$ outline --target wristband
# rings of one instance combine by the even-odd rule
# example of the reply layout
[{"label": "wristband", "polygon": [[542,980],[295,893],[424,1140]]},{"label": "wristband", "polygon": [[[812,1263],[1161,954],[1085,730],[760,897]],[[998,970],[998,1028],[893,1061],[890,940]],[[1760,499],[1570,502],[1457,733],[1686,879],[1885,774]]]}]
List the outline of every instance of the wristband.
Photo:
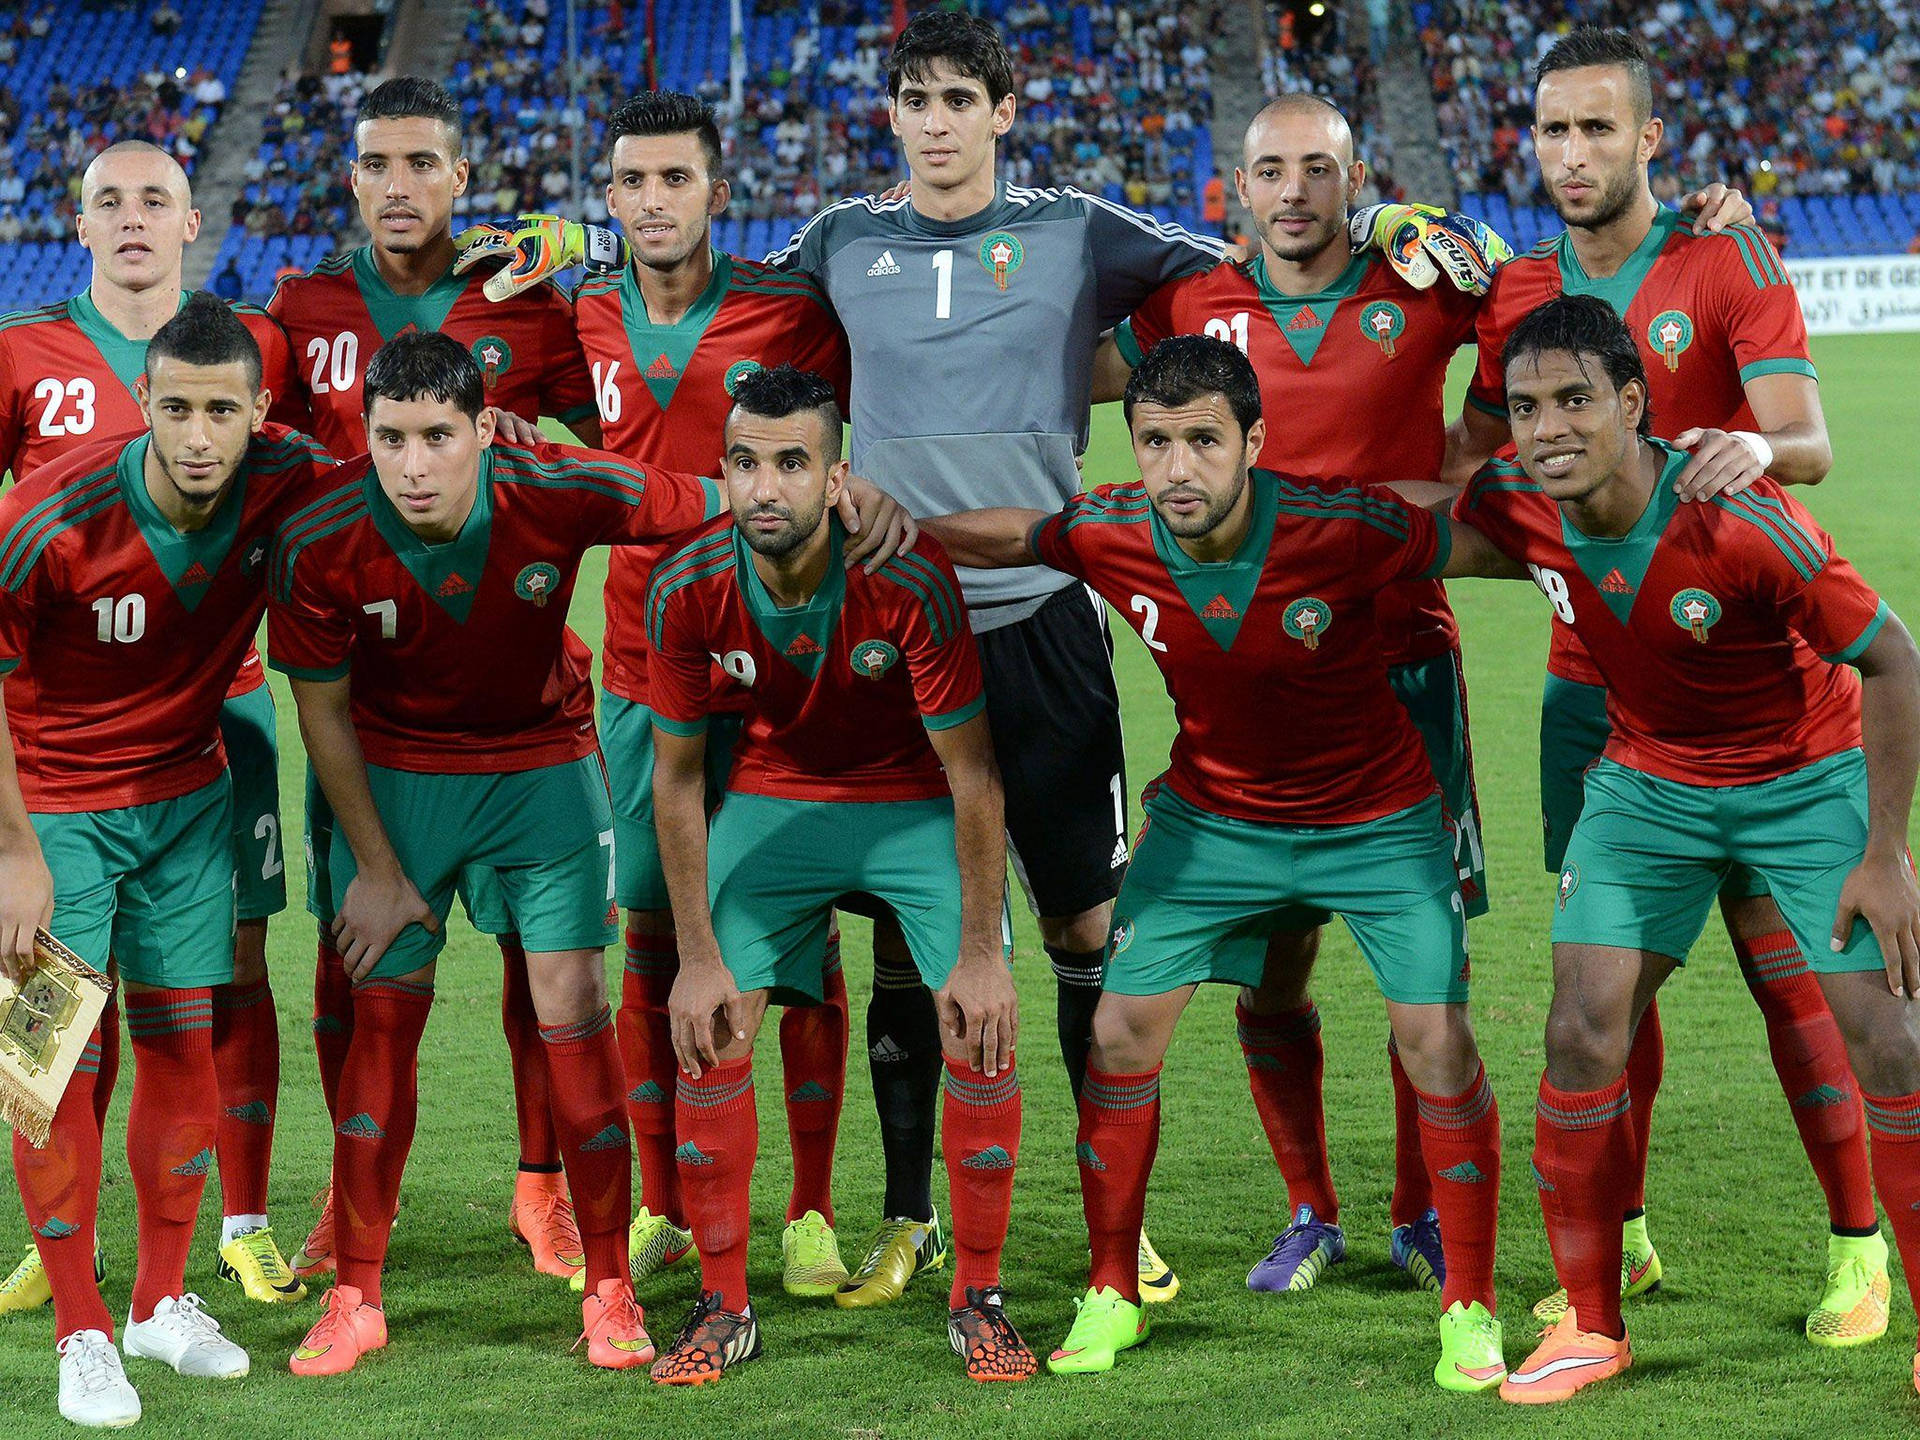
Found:
[{"label": "wristband", "polygon": [[1763,473],[1769,470],[1773,460],[1773,449],[1763,434],[1745,431],[1734,431],[1729,434],[1744,444],[1755,457]]}]

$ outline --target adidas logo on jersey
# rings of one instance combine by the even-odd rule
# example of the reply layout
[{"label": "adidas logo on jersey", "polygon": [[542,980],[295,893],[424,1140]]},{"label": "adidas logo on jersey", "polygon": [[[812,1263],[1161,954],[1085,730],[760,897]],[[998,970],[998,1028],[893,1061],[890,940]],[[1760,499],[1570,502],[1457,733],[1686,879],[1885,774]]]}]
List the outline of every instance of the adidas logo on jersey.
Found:
[{"label": "adidas logo on jersey", "polygon": [[820,654],[822,647],[803,631],[786,647],[784,654],[789,657],[799,657]]},{"label": "adidas logo on jersey", "polygon": [[1601,589],[1606,593],[1615,594],[1632,594],[1634,588],[1616,567],[1610,571],[1602,581]]},{"label": "adidas logo on jersey", "polygon": [[1214,620],[1237,620],[1241,618],[1239,613],[1223,594],[1217,594],[1204,608],[1201,613],[1203,619]]},{"label": "adidas logo on jersey", "polygon": [[866,271],[867,277],[878,277],[902,274],[901,268],[888,249],[884,251]]},{"label": "adidas logo on jersey", "polygon": [[608,1151],[622,1148],[628,1144],[628,1134],[624,1128],[616,1124],[610,1124],[581,1144],[581,1151],[586,1152]]},{"label": "adidas logo on jersey", "polygon": [[214,1162],[214,1156],[211,1148],[203,1148],[196,1154],[178,1166],[172,1167],[170,1173],[185,1177],[202,1177],[211,1172]]},{"label": "adidas logo on jersey", "polygon": [[234,1107],[226,1107],[225,1115],[239,1122],[264,1127],[272,1122],[272,1112],[266,1101],[256,1100],[243,1105]]},{"label": "adidas logo on jersey", "polygon": [[883,1035],[870,1049],[870,1059],[879,1063],[895,1063],[906,1060],[908,1056],[907,1051],[889,1036]]},{"label": "adidas logo on jersey", "polygon": [[211,577],[209,573],[199,561],[194,561],[181,576],[177,584],[182,587],[206,585]]},{"label": "adidas logo on jersey", "polygon": [[992,1145],[981,1151],[963,1158],[961,1162],[963,1168],[972,1170],[991,1171],[1013,1170],[1015,1161],[1004,1148],[998,1145]]},{"label": "adidas logo on jersey", "polygon": [[377,1140],[385,1138],[385,1132],[367,1112],[360,1112],[343,1121],[336,1127],[337,1133],[348,1138],[367,1140]]},{"label": "adidas logo on jersey", "polygon": [[1302,306],[1289,321],[1286,327],[1287,331],[1298,332],[1320,328],[1322,324],[1320,317],[1310,306]]},{"label": "adidas logo on jersey", "polygon": [[669,358],[664,352],[657,356],[644,373],[644,378],[654,380],[676,379],[680,373]]},{"label": "adidas logo on jersey", "polygon": [[472,592],[472,585],[456,572],[448,574],[435,591],[437,598],[446,599]]}]

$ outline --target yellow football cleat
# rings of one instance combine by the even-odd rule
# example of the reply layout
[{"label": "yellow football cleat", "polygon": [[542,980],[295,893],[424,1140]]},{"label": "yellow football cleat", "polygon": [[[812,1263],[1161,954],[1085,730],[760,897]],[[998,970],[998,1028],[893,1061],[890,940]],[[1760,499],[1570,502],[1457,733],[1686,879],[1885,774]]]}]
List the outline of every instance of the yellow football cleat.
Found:
[{"label": "yellow football cleat", "polygon": [[818,1211],[810,1210],[786,1226],[783,1236],[783,1287],[788,1294],[800,1297],[823,1297],[835,1294],[850,1278],[839,1251],[834,1230]]},{"label": "yellow football cleat", "polygon": [[947,1255],[936,1212],[929,1221],[893,1218],[882,1221],[874,1233],[862,1262],[834,1294],[835,1303],[844,1308],[865,1308],[888,1304],[898,1299],[915,1274],[944,1265]]},{"label": "yellow football cleat", "polygon": [[1141,1301],[1145,1303],[1165,1303],[1175,1298],[1180,1290],[1180,1279],[1157,1253],[1143,1228],[1140,1234],[1137,1256],[1137,1280]]},{"label": "yellow football cleat", "polygon": [[1885,1334],[1889,1320],[1890,1279],[1887,1272],[1888,1248],[1885,1240],[1878,1232],[1866,1237],[1829,1236],[1829,1267],[1822,1296],[1805,1323],[1808,1341],[1825,1348],[1845,1348],[1869,1343]]},{"label": "yellow football cleat", "polygon": [[28,1245],[22,1260],[0,1285],[0,1314],[20,1313],[39,1308],[51,1302],[51,1289],[36,1245]]},{"label": "yellow football cleat", "polygon": [[270,1226],[243,1232],[220,1248],[217,1277],[241,1286],[247,1298],[263,1304],[291,1304],[306,1298],[307,1288],[278,1249]]},{"label": "yellow football cleat", "polygon": [[[1663,1265],[1647,1234],[1646,1219],[1644,1215],[1623,1222],[1623,1239],[1620,1294],[1623,1301],[1641,1296],[1659,1289],[1663,1278]],[[1532,1307],[1532,1314],[1542,1325],[1542,1335],[1554,1329],[1570,1308],[1568,1293],[1562,1288],[1543,1298]]]}]

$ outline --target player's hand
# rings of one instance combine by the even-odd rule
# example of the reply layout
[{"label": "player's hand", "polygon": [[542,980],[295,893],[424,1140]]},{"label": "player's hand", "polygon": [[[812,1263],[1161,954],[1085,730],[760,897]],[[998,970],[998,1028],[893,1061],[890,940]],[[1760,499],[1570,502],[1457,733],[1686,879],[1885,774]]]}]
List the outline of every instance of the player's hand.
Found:
[{"label": "player's hand", "polygon": [[515,249],[513,228],[481,223],[464,229],[453,237],[456,251],[453,273],[462,275],[481,262],[489,260],[504,260],[512,256]]},{"label": "player's hand", "polygon": [[850,537],[843,557],[847,570],[864,563],[865,573],[872,575],[892,556],[911,553],[919,535],[919,526],[898,500],[863,478],[854,475],[843,490],[836,510]]},{"label": "player's hand", "polygon": [[1765,473],[1759,457],[1745,441],[1726,431],[1709,428],[1692,428],[1677,436],[1673,443],[1679,448],[1691,452],[1689,461],[1675,482],[1676,493],[1682,502],[1704,502],[1719,494],[1736,495],[1747,489]]},{"label": "player's hand", "polygon": [[1370,248],[1379,250],[1405,281],[1415,289],[1426,290],[1444,273],[1456,289],[1469,294],[1486,295],[1497,269],[1514,255],[1506,241],[1482,222],[1465,214],[1444,212],[1430,205],[1387,203],[1365,207],[1353,213],[1349,222],[1350,249],[1355,255]]},{"label": "player's hand", "polygon": [[1890,991],[1903,998],[1920,997],[1920,887],[1916,882],[1911,860],[1905,855],[1878,857],[1870,854],[1846,877],[1838,903],[1831,939],[1832,951],[1843,951],[1856,918],[1867,922],[1881,948]]},{"label": "player's hand", "polygon": [[1730,226],[1754,221],[1755,213],[1743,192],[1715,181],[1701,190],[1687,194],[1680,203],[1681,214],[1693,217],[1693,234],[1702,235],[1716,233]]},{"label": "player's hand", "polygon": [[973,960],[961,959],[949,974],[947,984],[933,995],[943,1031],[964,1045],[971,1067],[991,1078],[1012,1064],[1017,1032],[1017,997],[1010,967],[997,952]]},{"label": "player's hand", "polygon": [[546,442],[547,438],[536,423],[497,407],[488,407],[494,417],[496,438],[512,445],[530,447]]},{"label": "player's hand", "polygon": [[0,849],[0,874],[5,876],[4,888],[0,890],[0,973],[17,985],[35,966],[34,931],[49,926],[53,912],[53,881],[38,844]]},{"label": "player's hand", "polygon": [[912,188],[910,179],[899,182],[880,194],[878,198],[881,202],[889,203],[904,200],[910,197]]},{"label": "player's hand", "polygon": [[409,879],[397,869],[385,875],[360,869],[345,890],[334,925],[335,949],[342,956],[349,979],[358,982],[369,974],[400,933],[410,924],[419,924],[431,933],[438,933],[440,922]]},{"label": "player's hand", "polygon": [[717,960],[705,963],[682,963],[672,987],[668,1008],[672,1042],[678,1064],[696,1080],[702,1073],[702,1064],[718,1065],[718,1045],[715,1036],[722,1024],[732,1040],[747,1039],[745,1002],[724,965]]},{"label": "player's hand", "polygon": [[624,240],[610,228],[566,220],[556,215],[536,213],[520,216],[511,234],[512,244],[509,262],[489,277],[483,288],[488,300],[498,303],[521,293],[573,265],[582,265],[591,273],[616,273],[626,265],[628,253]]}]

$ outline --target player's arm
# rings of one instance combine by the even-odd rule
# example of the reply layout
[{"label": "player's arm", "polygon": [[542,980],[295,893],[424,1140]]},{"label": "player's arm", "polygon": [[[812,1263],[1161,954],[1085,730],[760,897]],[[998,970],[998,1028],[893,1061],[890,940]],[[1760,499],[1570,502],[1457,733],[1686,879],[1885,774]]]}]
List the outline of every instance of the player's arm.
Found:
[{"label": "player's arm", "polygon": [[1006,848],[1002,783],[993,755],[986,714],[982,712],[951,728],[929,728],[928,734],[953,792],[962,917],[959,959],[935,998],[944,1030],[965,1043],[971,1064],[991,1078],[1012,1059],[1017,1032],[1017,998],[1010,969],[1004,958],[1001,928],[1002,901],[1006,882]]},{"label": "player's arm", "polygon": [[1764,475],[1782,484],[1818,484],[1832,467],[1832,453],[1816,380],[1804,374],[1780,373],[1755,377],[1743,387],[1760,430],[1731,432],[1710,428],[1692,428],[1675,437],[1675,445],[1692,453],[1674,487],[1683,501],[1704,501],[1718,494],[1739,494]]},{"label": "player's arm", "polygon": [[352,852],[358,872],[338,904],[334,938],[351,980],[364,978],[408,923],[419,923],[432,932],[439,923],[403,870],[376,808],[360,743],[351,721],[348,677],[316,681],[289,676],[304,745],[315,775]]},{"label": "player's arm", "polygon": [[1052,517],[1049,512],[1008,507],[996,507],[927,518],[921,527],[944,547],[954,565],[982,569],[1034,566],[1042,563],[1033,545],[1032,536],[1037,527]]},{"label": "player's arm", "polygon": [[1440,478],[1443,483],[1457,486],[1464,485],[1511,438],[1510,425],[1503,411],[1497,415],[1482,407],[1470,396],[1464,405],[1460,417],[1447,427],[1446,446]]},{"label": "player's arm", "polygon": [[53,912],[53,883],[38,838],[32,828],[19,782],[14,745],[6,716],[4,695],[0,693],[0,972],[17,984],[34,964],[34,930],[50,925]]},{"label": "player's arm", "polygon": [[1114,331],[1101,337],[1093,362],[1091,397],[1094,404],[1121,401],[1134,365],[1121,350]]},{"label": "player's arm", "polygon": [[653,786],[654,824],[678,940],[680,964],[669,998],[670,1031],[678,1063],[697,1079],[704,1065],[717,1064],[716,1030],[723,1025],[731,1038],[745,1039],[742,998],[723,960],[714,931],[709,900],[704,726],[690,735],[655,724]]}]

